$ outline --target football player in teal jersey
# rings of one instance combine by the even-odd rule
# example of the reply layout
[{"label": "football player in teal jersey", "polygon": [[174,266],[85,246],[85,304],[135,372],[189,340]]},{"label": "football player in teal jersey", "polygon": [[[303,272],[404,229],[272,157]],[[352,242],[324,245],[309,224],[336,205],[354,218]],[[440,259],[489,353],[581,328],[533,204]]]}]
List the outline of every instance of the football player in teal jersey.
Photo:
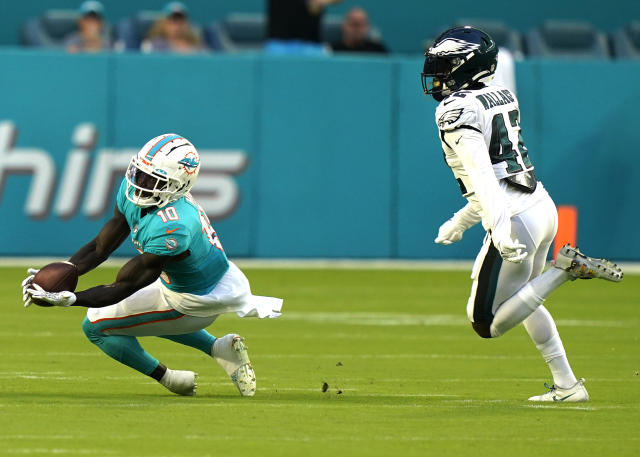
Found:
[{"label": "football player in teal jersey", "polygon": [[136,338],[142,336],[159,336],[200,350],[217,361],[228,374],[243,396],[253,396],[256,388],[255,375],[242,337],[233,333],[218,339],[204,330],[221,314],[234,312],[240,316],[275,317],[280,315],[282,299],[253,295],[246,277],[237,266],[228,260],[218,237],[204,211],[189,193],[198,175],[201,161],[195,147],[185,138],[176,134],[164,134],[149,141],[132,159],[118,191],[114,215],[93,239],[69,259],[81,276],[105,261],[129,236],[140,254],[127,262],[119,271],[114,283],[95,287],[74,293],[69,291],[54,293],[46,291],[32,281],[37,270],[31,269],[23,284],[24,306],[29,306],[34,298],[59,306],[81,306],[89,308],[82,326],[88,338],[109,356],[155,379],[172,392],[182,395],[195,395],[197,374],[192,371],[170,370],[144,350]]},{"label": "football player in teal jersey", "polygon": [[496,338],[522,323],[550,368],[554,382],[547,393],[530,397],[530,401],[559,402],[580,402],[590,400],[583,379],[578,380],[570,367],[565,350],[553,319],[543,303],[554,290],[569,280],[599,278],[617,282],[623,279],[623,271],[609,260],[587,257],[576,248],[566,244],[560,251],[552,267],[543,272],[548,252],[557,230],[557,212],[553,201],[536,175],[521,133],[519,104],[515,94],[505,87],[489,84],[496,69],[498,51],[494,40],[482,30],[467,26],[453,28],[440,35],[426,52],[422,80],[423,90],[440,103],[436,110],[436,120],[446,163],[453,173],[467,204],[440,227],[435,243],[447,245],[460,240],[467,229],[480,222],[487,233],[471,273],[473,281],[467,305],[467,314],[474,330],[481,338]]}]

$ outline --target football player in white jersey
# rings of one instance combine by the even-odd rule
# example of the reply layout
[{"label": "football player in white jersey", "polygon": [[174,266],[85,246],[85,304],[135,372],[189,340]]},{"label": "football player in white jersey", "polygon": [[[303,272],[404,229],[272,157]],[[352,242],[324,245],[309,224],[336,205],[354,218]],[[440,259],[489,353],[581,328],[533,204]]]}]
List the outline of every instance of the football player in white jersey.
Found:
[{"label": "football player in white jersey", "polygon": [[424,92],[440,102],[435,116],[446,161],[468,203],[440,227],[435,242],[447,245],[460,240],[466,230],[480,221],[487,233],[472,270],[473,281],[466,311],[474,329],[482,338],[496,338],[522,322],[551,371],[554,383],[546,393],[528,398],[532,401],[576,402],[589,400],[583,379],[578,380],[572,371],[554,321],[543,303],[552,291],[569,280],[597,278],[621,282],[623,275],[621,269],[607,260],[587,257],[574,247],[567,245],[562,248],[552,266],[543,273],[549,249],[557,229],[557,213],[554,203],[541,183],[537,179],[521,133],[518,101],[510,90],[500,86],[488,86],[496,67],[497,47],[492,38],[481,30],[466,26],[453,28],[440,35],[426,52],[422,80]]}]

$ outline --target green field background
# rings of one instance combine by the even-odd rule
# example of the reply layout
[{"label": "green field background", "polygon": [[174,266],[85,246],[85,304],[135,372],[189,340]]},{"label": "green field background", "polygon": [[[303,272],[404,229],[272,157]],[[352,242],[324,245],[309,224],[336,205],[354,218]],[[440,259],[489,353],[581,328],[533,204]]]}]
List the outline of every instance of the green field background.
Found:
[{"label": "green field background", "polygon": [[[241,319],[224,315],[208,329],[218,337],[233,331],[245,336],[258,381],[256,397],[242,399],[216,363],[198,351],[156,338],[141,338],[142,345],[171,368],[198,371],[198,395],[188,398],[172,395],[157,383],[109,359],[87,340],[79,328],[85,312],[81,309],[22,307],[19,284],[26,274],[23,268],[0,268],[0,297],[4,324],[0,330],[0,455],[137,457],[278,456],[627,456],[638,455],[640,415],[640,320],[638,308],[639,276],[627,276],[621,284],[581,280],[565,285],[546,302],[555,317],[576,375],[584,378],[593,401],[583,404],[530,404],[525,398],[545,392],[543,382],[551,382],[546,366],[521,327],[496,340],[480,340],[466,323],[465,306],[470,281],[467,272],[304,269],[245,269],[256,294],[284,297],[284,316],[274,320]],[[114,280],[116,269],[103,268],[84,277],[79,288]]]}]

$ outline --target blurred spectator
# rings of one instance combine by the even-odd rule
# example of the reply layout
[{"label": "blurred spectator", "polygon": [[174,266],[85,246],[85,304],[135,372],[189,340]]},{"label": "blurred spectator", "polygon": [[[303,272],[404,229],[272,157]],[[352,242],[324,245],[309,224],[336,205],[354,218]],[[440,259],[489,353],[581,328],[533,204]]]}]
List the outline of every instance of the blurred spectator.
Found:
[{"label": "blurred spectator", "polygon": [[320,27],[322,16],[327,6],[341,2],[343,0],[268,0],[268,40],[266,48],[267,52],[282,53],[324,53],[324,48],[321,44]]},{"label": "blurred spectator", "polygon": [[149,31],[146,38],[141,45],[141,50],[145,52],[165,52],[188,53],[199,52],[205,50],[201,36],[198,32],[190,23],[186,6],[182,2],[169,2],[163,9],[164,16],[156,21]]},{"label": "blurred spectator", "polygon": [[73,53],[80,52],[98,52],[110,49],[111,45],[107,29],[104,22],[104,7],[99,1],[93,0],[87,0],[80,5],[79,9],[78,30],[70,35],[65,40],[65,45],[68,51]]},{"label": "blurred spectator", "polygon": [[387,53],[388,51],[384,44],[370,39],[370,25],[368,15],[362,8],[356,7],[348,11],[342,24],[342,34],[341,41],[331,44],[333,51],[338,52],[382,53]]}]

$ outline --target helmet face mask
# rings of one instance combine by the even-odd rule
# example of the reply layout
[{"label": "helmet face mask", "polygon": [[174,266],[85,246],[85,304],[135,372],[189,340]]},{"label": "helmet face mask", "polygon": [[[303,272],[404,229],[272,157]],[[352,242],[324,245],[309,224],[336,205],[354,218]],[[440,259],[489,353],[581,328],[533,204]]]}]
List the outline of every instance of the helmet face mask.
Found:
[{"label": "helmet face mask", "polygon": [[[429,55],[427,50],[424,67],[421,76],[424,93],[431,95],[439,101],[445,96],[449,95],[451,91],[447,88],[447,82],[450,78],[453,67],[453,62],[448,59],[435,55]],[[439,100],[435,97],[440,97]]]},{"label": "helmet face mask", "polygon": [[150,175],[135,167],[132,171],[136,174],[133,177],[133,182],[136,187],[134,194],[138,194],[143,197],[151,197],[155,191],[164,189],[167,185],[167,181]]},{"label": "helmet face mask", "polygon": [[129,199],[138,206],[142,207],[159,206],[163,199],[163,191],[166,191],[168,182],[166,178],[151,174],[154,172],[145,167],[143,168],[139,166],[139,162],[133,158],[130,163],[127,172],[127,180],[129,188],[134,190],[131,194]]},{"label": "helmet face mask", "polygon": [[200,167],[200,162],[198,154],[195,148],[189,141],[178,135],[162,135],[151,140],[131,159],[126,174],[127,187],[126,198],[137,206],[144,208],[156,206],[163,207],[187,194],[195,183]]},{"label": "helmet face mask", "polygon": [[425,53],[425,61],[423,71],[421,75],[423,89],[425,94],[432,95],[435,100],[440,101],[455,91],[463,89],[477,82],[487,82],[495,71],[497,60],[497,46],[490,36],[481,30],[466,26],[447,30],[436,39],[434,43]]}]

